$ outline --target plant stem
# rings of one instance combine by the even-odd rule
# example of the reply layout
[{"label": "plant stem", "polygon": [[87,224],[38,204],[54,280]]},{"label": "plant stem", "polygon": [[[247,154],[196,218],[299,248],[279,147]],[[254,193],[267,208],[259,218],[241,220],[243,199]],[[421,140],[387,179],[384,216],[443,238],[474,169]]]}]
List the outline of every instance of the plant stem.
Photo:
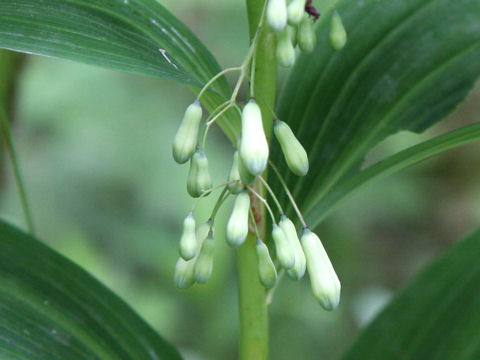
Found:
[{"label": "plant stem", "polygon": [[[257,238],[255,234],[249,234],[244,244],[238,249],[237,256],[240,330],[239,360],[267,360],[269,356],[268,307],[266,300],[266,291],[258,279],[257,261],[255,249]],[[257,94],[262,95],[255,99],[262,110],[263,125],[268,139],[270,137],[273,119],[268,109],[274,107],[276,82],[275,35],[264,25],[262,30],[257,39],[258,43],[255,54],[254,82],[250,91],[250,95]],[[249,25],[250,40],[252,41],[257,31],[266,0],[246,0]],[[259,232],[264,238],[266,231],[266,216],[264,207],[260,204],[262,220],[259,224]],[[260,186],[258,193],[263,194],[264,189],[259,182]]]}]

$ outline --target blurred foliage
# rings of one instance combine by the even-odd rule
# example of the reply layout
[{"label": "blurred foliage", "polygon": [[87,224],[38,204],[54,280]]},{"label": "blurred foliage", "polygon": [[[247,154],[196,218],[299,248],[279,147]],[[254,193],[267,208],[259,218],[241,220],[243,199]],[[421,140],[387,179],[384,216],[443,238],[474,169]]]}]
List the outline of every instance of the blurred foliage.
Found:
[{"label": "blurred foliage", "polygon": [[[187,88],[174,83],[114,72],[88,66],[29,56],[21,76],[14,119],[16,144],[40,239],[49,239],[50,245],[89,271],[123,298],[166,338],[181,349],[187,359],[234,359],[237,346],[237,308],[234,252],[218,240],[213,278],[208,284],[177,292],[172,283],[181,223],[192,203],[185,190],[186,167],[176,165],[171,158],[171,142],[184,109],[194,98]],[[480,218],[480,190],[477,184],[480,174],[480,147],[476,144],[446,154],[384,181],[356,196],[325,221],[318,230],[342,280],[343,298],[339,309],[331,314],[322,310],[311,295],[307,281],[293,282],[285,279],[276,293],[271,310],[272,359],[336,359],[353,341],[358,332],[385,303],[393,293],[404,285],[426,262],[472,229]],[[245,53],[248,45],[243,1],[212,0],[193,3],[189,0],[161,1],[190,27],[211,50],[223,67],[237,65]],[[217,131],[212,133],[208,151],[215,183],[221,182],[229,167],[233,150],[224,136]],[[24,227],[21,210],[11,172],[7,165],[6,184],[0,195],[0,214],[2,218]],[[445,123],[429,131],[437,133],[476,121],[480,110],[480,87],[468,99]],[[378,145],[370,155],[371,162],[387,151],[402,149],[419,141],[425,136],[402,133]],[[227,213],[223,213],[217,224],[220,241]],[[216,198],[211,195],[199,208],[208,211]]]}]

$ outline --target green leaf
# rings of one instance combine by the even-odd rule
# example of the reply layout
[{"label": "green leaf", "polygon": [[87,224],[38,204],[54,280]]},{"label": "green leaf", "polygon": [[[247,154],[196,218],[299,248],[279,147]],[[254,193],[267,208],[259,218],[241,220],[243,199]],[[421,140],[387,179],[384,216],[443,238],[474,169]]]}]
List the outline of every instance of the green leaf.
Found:
[{"label": "green leaf", "polygon": [[[0,48],[82,62],[109,68],[171,80],[195,86],[195,91],[221,70],[218,63],[207,49],[189,29],[155,0],[0,0]],[[221,77],[202,98],[203,103],[211,111],[230,97],[231,90],[225,77]],[[235,111],[231,111],[218,121],[230,140],[235,141],[239,132],[239,116]]]},{"label": "green leaf", "polygon": [[315,227],[339,205],[357,191],[399,171],[407,167],[439,154],[445,151],[480,140],[480,124],[475,124],[458,129],[408,148],[393,155],[371,166],[357,174],[337,184],[308,214],[306,218],[307,222],[310,226]]},{"label": "green leaf", "polygon": [[[279,117],[290,124],[309,154],[311,165],[309,175],[299,179],[287,170],[277,144],[272,152],[274,161],[280,164],[280,171],[287,174],[287,182],[306,216],[338,184],[357,173],[366,153],[384,138],[401,130],[420,132],[444,118],[469,92],[480,72],[480,1],[462,0],[363,0],[343,0],[336,6],[344,22],[348,35],[348,43],[342,51],[334,51],[328,40],[331,12],[321,17],[317,25],[318,46],[313,54],[300,57],[286,85],[279,103]],[[281,188],[273,177],[275,190]]]},{"label": "green leaf", "polygon": [[160,337],[124,302],[82,269],[28,235],[0,221],[0,358],[7,360],[13,359],[32,360],[55,360],[100,359],[104,360],[133,359],[182,359],[177,351]]},{"label": "green leaf", "polygon": [[455,246],[420,273],[416,279],[401,292],[362,333],[351,349],[347,353],[344,359],[378,359],[387,360],[392,359],[411,360],[418,359],[441,360],[470,360],[480,359],[480,230]]}]

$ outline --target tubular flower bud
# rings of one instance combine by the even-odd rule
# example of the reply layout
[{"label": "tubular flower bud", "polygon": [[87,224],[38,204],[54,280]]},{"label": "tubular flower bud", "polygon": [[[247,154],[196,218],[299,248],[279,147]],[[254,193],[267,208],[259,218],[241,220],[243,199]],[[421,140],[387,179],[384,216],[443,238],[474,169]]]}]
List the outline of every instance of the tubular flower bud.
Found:
[{"label": "tubular flower bud", "polygon": [[308,15],[304,15],[304,16],[299,26],[297,37],[299,46],[302,51],[307,54],[311,53],[315,48],[317,40],[313,25],[313,21]]},{"label": "tubular flower bud", "polygon": [[214,231],[210,230],[209,234],[203,242],[197,259],[195,265],[194,274],[194,278],[197,283],[201,284],[206,283],[209,279],[211,275],[213,267],[214,243],[214,239],[213,232]]},{"label": "tubular flower bud", "polygon": [[275,286],[277,279],[277,273],[275,267],[271,258],[267,247],[261,239],[257,239],[256,247],[256,251],[258,264],[258,271],[259,279],[263,286],[268,289],[272,288]]},{"label": "tubular flower bud", "polygon": [[184,260],[189,260],[193,258],[196,254],[198,245],[195,234],[195,220],[193,214],[189,213],[185,219],[184,218],[182,236],[181,236],[179,249],[180,255]]},{"label": "tubular flower bud", "polygon": [[252,185],[256,178],[256,175],[252,175],[246,167],[241,157],[242,156],[238,156],[238,168],[241,181],[246,185]]},{"label": "tubular flower bud", "polygon": [[282,267],[288,270],[294,267],[295,263],[295,254],[289,242],[286,237],[284,232],[277,224],[273,224],[272,235],[275,245],[277,257]]},{"label": "tubular flower bud", "polygon": [[307,267],[310,278],[311,285],[314,295],[324,309],[329,311],[334,309],[338,306],[340,299],[340,293],[341,287],[340,282],[327,254],[318,236],[308,229],[305,229],[301,238],[301,243],[305,253],[307,262]]},{"label": "tubular flower bud", "polygon": [[306,269],[306,260],[294,225],[292,221],[284,215],[280,218],[279,226],[283,232],[289,244],[292,249],[294,254],[295,262],[294,266],[290,269],[288,269],[287,274],[293,279],[297,280],[303,277]]},{"label": "tubular flower bud", "polygon": [[195,198],[200,196],[206,191],[212,188],[212,182],[209,171],[208,166],[208,160],[204,152],[200,150],[196,150],[191,159],[191,164],[187,180],[187,190],[190,195]]},{"label": "tubular flower bud", "polygon": [[195,150],[197,143],[199,128],[202,116],[202,109],[199,102],[197,101],[188,106],[186,110],[182,121],[175,136],[173,144],[173,151],[172,151],[174,159],[177,163],[182,164],[188,161],[191,157]]},{"label": "tubular flower bud", "polygon": [[249,195],[247,191],[243,190],[242,192],[238,194],[235,200],[233,209],[227,224],[226,233],[226,240],[229,245],[233,247],[237,247],[241,245],[245,240],[248,233],[248,218],[250,206],[250,199]]},{"label": "tubular flower bud", "polygon": [[338,50],[342,49],[345,45],[347,41],[347,34],[341,18],[339,14],[335,11],[332,16],[331,21],[330,30],[330,34],[329,36],[331,44],[334,49]]},{"label": "tubular flower bud", "polygon": [[233,158],[233,162],[231,170],[229,174],[228,181],[229,182],[234,181],[238,181],[233,183],[228,184],[228,188],[231,193],[234,194],[238,194],[243,188],[239,171],[239,155],[237,150],[234,154]]},{"label": "tubular flower bud", "polygon": [[260,107],[257,104],[253,98],[252,98],[243,109],[242,114],[242,132],[240,144],[240,155],[245,166],[252,175],[257,175],[262,173],[265,169],[267,164],[269,153],[269,149],[266,137],[264,131]]},{"label": "tubular flower bud", "polygon": [[177,288],[182,289],[187,289],[195,283],[194,274],[195,266],[197,259],[199,255],[199,249],[201,245],[207,236],[210,230],[211,226],[211,222],[209,221],[200,226],[195,233],[196,237],[196,256],[190,260],[186,261],[181,256],[178,260],[176,264],[174,276],[174,282]]},{"label": "tubular flower bud", "polygon": [[284,122],[280,120],[276,120],[274,126],[274,134],[279,142],[287,164],[292,172],[299,176],[305,176],[309,169],[309,165],[307,153],[293,133],[290,127]]},{"label": "tubular flower bud", "polygon": [[294,26],[292,25],[297,25],[300,23],[305,12],[305,0],[292,0],[288,6],[287,8],[288,24]]},{"label": "tubular flower bud", "polygon": [[276,56],[277,60],[281,66],[286,67],[290,67],[294,65],[295,59],[295,51],[294,47],[292,43],[292,34],[291,36],[292,28],[289,26],[280,31],[278,35],[277,40]]},{"label": "tubular flower bud", "polygon": [[286,0],[269,0],[266,11],[266,18],[267,22],[272,29],[276,32],[281,31],[286,26],[287,22],[287,7]]}]

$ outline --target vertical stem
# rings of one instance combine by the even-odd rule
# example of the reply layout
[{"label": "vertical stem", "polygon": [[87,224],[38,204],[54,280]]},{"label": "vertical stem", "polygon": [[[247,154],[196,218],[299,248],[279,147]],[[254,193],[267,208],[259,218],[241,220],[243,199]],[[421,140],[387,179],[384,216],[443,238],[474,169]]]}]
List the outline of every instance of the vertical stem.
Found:
[{"label": "vertical stem", "polygon": [[[269,356],[268,307],[266,300],[266,291],[258,279],[256,254],[255,250],[256,238],[255,234],[249,234],[245,242],[238,250],[237,257],[240,329],[239,360],[267,360]],[[268,109],[274,107],[276,88],[275,36],[265,25],[259,39],[255,61],[255,80],[253,92],[257,102],[261,108],[265,132],[268,138],[270,137],[273,119],[271,113]],[[249,23],[250,40],[252,39],[256,31],[266,0],[246,0]],[[263,216],[259,224],[260,235],[265,236],[266,230],[266,220],[265,211],[262,207],[260,212]],[[263,193],[264,189],[260,188],[259,192]]]}]

